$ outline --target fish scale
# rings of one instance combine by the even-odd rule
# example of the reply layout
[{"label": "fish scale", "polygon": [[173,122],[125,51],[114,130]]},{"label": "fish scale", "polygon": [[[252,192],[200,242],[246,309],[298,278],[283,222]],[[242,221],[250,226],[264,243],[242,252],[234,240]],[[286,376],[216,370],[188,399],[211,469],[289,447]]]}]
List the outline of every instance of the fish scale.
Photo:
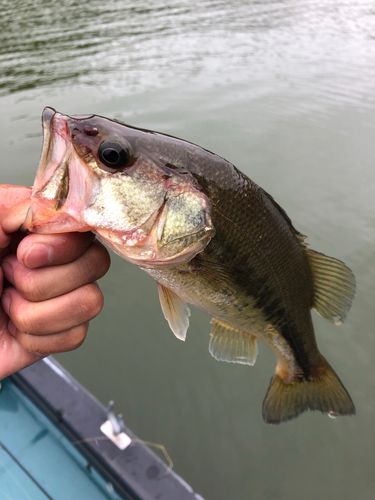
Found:
[{"label": "fish scale", "polygon": [[345,319],[355,293],[355,277],[342,262],[309,249],[285,212],[272,197],[225,159],[181,139],[133,127],[98,116],[65,116],[47,107],[43,114],[44,141],[42,155],[33,189],[30,209],[24,227],[36,232],[92,231],[114,251],[149,274],[157,283],[163,313],[176,337],[185,341],[190,315],[188,304],[192,304],[213,317],[208,351],[218,360],[253,365],[257,355],[257,340],[263,341],[276,354],[277,366],[264,401],[262,411],[265,422],[275,424],[292,419],[307,410],[317,410],[329,415],[352,415],[356,412],[351,398],[332,368],[318,350],[310,312],[312,308],[337,325]]}]

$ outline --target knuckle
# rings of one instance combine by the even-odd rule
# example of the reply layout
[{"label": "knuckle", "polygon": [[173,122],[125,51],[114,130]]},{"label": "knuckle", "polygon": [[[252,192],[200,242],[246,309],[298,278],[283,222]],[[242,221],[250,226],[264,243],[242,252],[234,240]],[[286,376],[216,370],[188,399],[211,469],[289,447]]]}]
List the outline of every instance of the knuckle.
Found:
[{"label": "knuckle", "polygon": [[21,303],[12,308],[10,317],[13,322],[18,330],[25,333],[30,331],[31,326],[38,328],[37,321],[31,319],[31,314],[27,306]]},{"label": "knuckle", "polygon": [[87,322],[69,331],[69,343],[64,350],[68,351],[77,349],[78,348],[82,345],[85,340],[87,334],[88,328],[88,322]]},{"label": "knuckle", "polygon": [[38,273],[34,271],[29,271],[21,276],[16,272],[14,277],[15,281],[15,286],[24,299],[34,302],[42,300],[43,294],[41,283],[38,277]]},{"label": "knuckle", "polygon": [[79,312],[81,317],[85,320],[91,320],[99,314],[103,307],[104,303],[104,299],[101,291],[96,283],[92,283],[84,287],[84,292],[82,300],[81,300]]},{"label": "knuckle", "polygon": [[40,356],[47,354],[48,354],[41,349],[37,338],[32,335],[19,331],[18,333],[17,331],[16,337],[18,341],[26,351],[36,354]]},{"label": "knuckle", "polygon": [[106,274],[109,269],[110,265],[110,258],[109,253],[105,247],[98,241],[94,241],[92,244],[93,252],[94,263],[96,270],[97,275],[96,279],[100,278]]},{"label": "knuckle", "polygon": [[88,250],[81,260],[82,266],[82,275],[85,276],[88,281],[94,281],[100,278],[105,275],[109,268],[110,262],[109,253],[101,243],[95,241],[91,243],[91,244]]}]

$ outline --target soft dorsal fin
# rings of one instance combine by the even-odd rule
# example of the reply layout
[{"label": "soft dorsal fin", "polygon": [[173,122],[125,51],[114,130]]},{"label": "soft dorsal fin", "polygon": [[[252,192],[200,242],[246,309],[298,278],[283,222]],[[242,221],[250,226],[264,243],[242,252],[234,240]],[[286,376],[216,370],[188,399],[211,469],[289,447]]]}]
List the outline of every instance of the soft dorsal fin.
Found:
[{"label": "soft dorsal fin", "polygon": [[185,341],[189,323],[190,310],[186,303],[180,299],[181,298],[172,291],[159,283],[157,283],[160,302],[163,313],[165,318],[168,322],[171,329],[176,337],[181,340]]},{"label": "soft dorsal fin", "polygon": [[257,340],[254,336],[236,329],[221,321],[213,318],[210,336],[209,351],[214,358],[220,361],[233,362],[243,364],[254,365],[255,363],[258,352]]},{"label": "soft dorsal fin", "polygon": [[312,273],[314,288],[314,297],[313,308],[324,318],[335,324],[340,325],[344,321],[349,310],[355,293],[356,285],[355,278],[352,272],[343,262],[310,249],[306,250]]}]

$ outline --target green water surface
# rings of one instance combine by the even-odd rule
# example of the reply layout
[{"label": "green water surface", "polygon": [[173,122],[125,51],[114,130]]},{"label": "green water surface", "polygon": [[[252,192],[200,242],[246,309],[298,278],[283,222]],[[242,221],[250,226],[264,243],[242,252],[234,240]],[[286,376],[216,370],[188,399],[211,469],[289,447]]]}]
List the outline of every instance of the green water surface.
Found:
[{"label": "green water surface", "polygon": [[313,313],[319,347],[344,382],[357,407],[357,417],[332,420],[320,414],[305,414],[293,422],[269,427],[261,419],[261,405],[276,364],[273,354],[262,344],[255,367],[216,362],[208,352],[210,318],[194,309],[186,342],[175,339],[159,307],[156,284],[142,271],[113,255],[110,272],[100,282],[106,300],[103,312],[93,321],[85,344],[77,351],[57,356],[58,360],[105,404],[113,398],[127,425],[142,439],[163,444],[174,461],[176,471],[208,500],[333,500],[373,500],[375,493],[375,378],[373,360],[375,345],[373,313],[375,293],[375,36],[375,3],[364,0],[240,1],[208,0],[134,1],[0,0],[0,183],[32,185],[42,144],[40,117],[43,107],[49,105],[66,114],[95,113],[184,138],[227,158],[269,192],[286,211],[299,231],[309,236],[310,247],[343,260],[356,274],[358,289],[347,323],[338,328]]}]

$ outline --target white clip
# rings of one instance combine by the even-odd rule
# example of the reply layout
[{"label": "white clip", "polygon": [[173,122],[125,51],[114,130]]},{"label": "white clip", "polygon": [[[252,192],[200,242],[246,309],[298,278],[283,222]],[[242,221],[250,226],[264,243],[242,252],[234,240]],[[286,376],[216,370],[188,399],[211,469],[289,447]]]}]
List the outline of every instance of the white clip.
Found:
[{"label": "white clip", "polygon": [[122,419],[122,414],[116,417],[113,412],[114,401],[110,401],[107,408],[107,412],[108,420],[101,425],[100,429],[119,449],[123,450],[127,448],[130,444],[132,440],[124,431],[124,423]]},{"label": "white clip", "polygon": [[113,428],[112,424],[110,420],[107,420],[106,422],[102,424],[100,428],[101,432],[107,436],[120,450],[124,450],[125,449],[130,445],[132,440],[131,439],[125,432],[122,432],[116,435],[113,432]]}]

